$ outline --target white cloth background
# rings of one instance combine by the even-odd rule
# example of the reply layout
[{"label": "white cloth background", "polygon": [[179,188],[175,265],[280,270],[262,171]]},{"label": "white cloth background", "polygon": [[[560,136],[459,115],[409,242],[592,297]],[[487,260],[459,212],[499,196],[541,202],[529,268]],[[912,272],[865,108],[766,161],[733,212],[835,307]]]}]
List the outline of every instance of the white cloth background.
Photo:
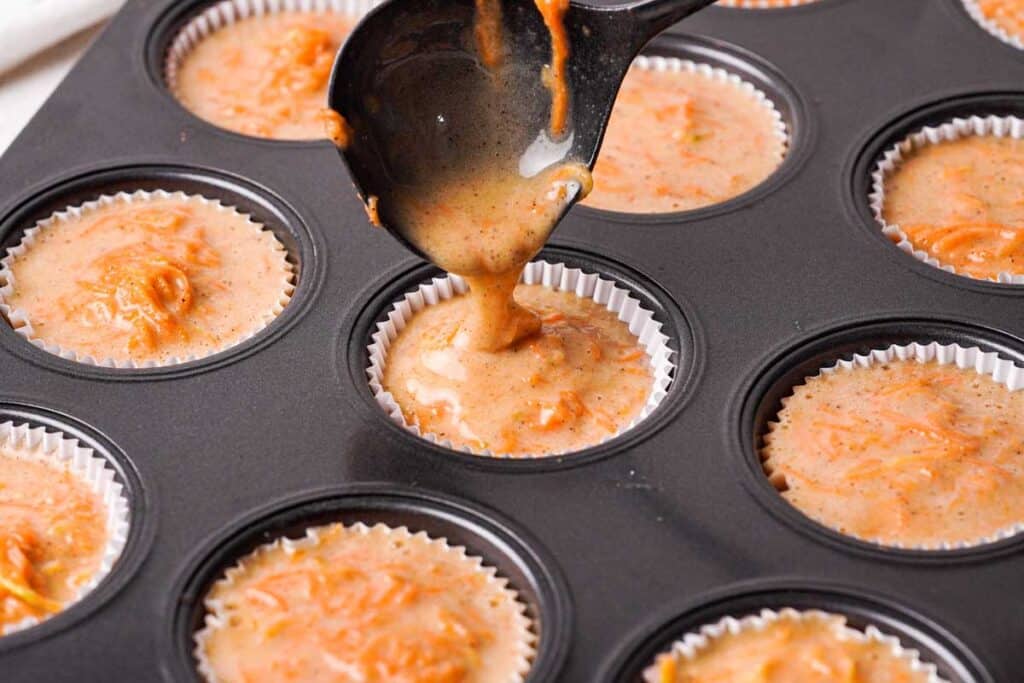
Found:
[{"label": "white cloth background", "polygon": [[98,31],[98,25],[117,10],[124,0],[0,0],[0,153],[5,150],[75,62]]}]

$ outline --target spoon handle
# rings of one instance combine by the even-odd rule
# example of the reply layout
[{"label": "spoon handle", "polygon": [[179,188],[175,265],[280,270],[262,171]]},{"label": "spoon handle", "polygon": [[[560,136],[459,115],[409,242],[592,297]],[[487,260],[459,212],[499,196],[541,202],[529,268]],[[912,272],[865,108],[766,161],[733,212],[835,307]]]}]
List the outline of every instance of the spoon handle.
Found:
[{"label": "spoon handle", "polygon": [[638,27],[645,33],[643,43],[677,22],[697,11],[715,2],[717,0],[642,0],[620,8],[634,13]]}]

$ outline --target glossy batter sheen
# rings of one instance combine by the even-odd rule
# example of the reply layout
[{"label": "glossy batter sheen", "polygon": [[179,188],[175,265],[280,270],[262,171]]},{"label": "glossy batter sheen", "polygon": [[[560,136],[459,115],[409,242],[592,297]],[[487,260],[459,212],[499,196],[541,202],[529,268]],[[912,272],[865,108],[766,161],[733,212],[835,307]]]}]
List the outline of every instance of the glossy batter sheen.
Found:
[{"label": "glossy batter sheen", "polygon": [[99,568],[107,537],[105,509],[97,496],[85,483],[62,467],[20,457],[0,445],[0,631],[27,618],[42,619],[62,610]]},{"label": "glossy batter sheen", "polygon": [[994,279],[1001,273],[1024,274],[1024,154],[1024,140],[983,136],[971,136],[956,140],[922,147],[900,165],[886,182],[883,216],[887,223],[899,226],[913,246],[930,254],[943,264],[952,266],[959,272],[983,279]]},{"label": "glossy batter sheen", "polygon": [[985,18],[1001,28],[1009,34],[1024,41],[1024,0],[975,0]]},{"label": "glossy batter sheen", "polygon": [[743,193],[761,183],[781,164],[785,150],[770,109],[736,86],[699,73],[658,71],[634,67],[628,72],[614,106],[600,156],[594,168],[594,190],[584,203],[598,208],[632,213],[657,213],[689,210],[721,202]]},{"label": "glossy batter sheen", "polygon": [[748,628],[735,633],[726,633],[714,639],[691,659],[669,655],[660,655],[655,667],[656,675],[647,679],[663,683],[928,683],[928,674],[922,671],[915,672],[906,661],[893,655],[888,645],[871,640],[863,641],[846,625],[843,617],[833,615],[805,616],[801,618],[781,618],[760,629]]},{"label": "glossy batter sheen", "polygon": [[523,178],[494,167],[466,173],[462,182],[450,182],[452,178],[440,176],[435,187],[397,195],[396,211],[410,241],[431,257],[434,262],[449,272],[467,276],[472,296],[480,305],[465,311],[473,317],[465,324],[475,332],[466,339],[467,344],[481,350],[495,351],[539,329],[539,320],[516,305],[512,297],[512,289],[526,263],[541,249],[570,197],[570,183],[583,184],[590,181],[586,168],[569,165],[542,172],[533,178]]},{"label": "glossy batter sheen", "polygon": [[950,365],[897,361],[818,376],[797,387],[778,416],[778,424],[767,434],[762,454],[766,471],[785,499],[816,521],[848,534],[884,543],[934,547],[944,542],[976,542],[1024,520],[1024,391],[1013,392],[986,376]]},{"label": "glossy batter sheen", "polygon": [[220,601],[223,625],[208,627],[202,650],[220,683],[356,683],[507,683],[519,668],[522,644],[528,635],[518,602],[474,560],[424,537],[392,533],[381,525],[364,532],[337,524],[319,528],[319,541],[313,548],[303,544],[292,555],[279,546],[258,551],[244,560],[244,570],[231,583],[217,582],[206,601]]},{"label": "glossy batter sheen", "polygon": [[33,337],[100,361],[105,359],[164,362],[176,357],[202,356],[226,348],[252,333],[279,304],[291,278],[281,245],[269,231],[262,230],[235,212],[218,210],[215,206],[169,198],[128,204],[115,203],[42,229],[26,252],[11,265],[16,285],[7,303],[26,313],[34,329]]},{"label": "glossy batter sheen", "polygon": [[513,456],[542,455],[577,450],[610,438],[638,416],[654,383],[647,356],[623,322],[602,306],[572,293],[560,292],[538,285],[520,285],[514,292],[519,303],[542,321],[541,331],[497,352],[478,351],[461,345],[459,321],[468,318],[474,302],[471,297],[459,297],[422,309],[399,335],[391,347],[382,384],[396,398],[408,422],[418,424],[422,430],[461,447]]},{"label": "glossy batter sheen", "polygon": [[327,86],[336,53],[354,25],[353,18],[336,13],[278,12],[245,18],[219,29],[200,41],[179,65],[174,90],[181,103],[198,116],[223,128],[253,136],[277,139],[316,139],[325,137],[323,113],[327,99]]}]

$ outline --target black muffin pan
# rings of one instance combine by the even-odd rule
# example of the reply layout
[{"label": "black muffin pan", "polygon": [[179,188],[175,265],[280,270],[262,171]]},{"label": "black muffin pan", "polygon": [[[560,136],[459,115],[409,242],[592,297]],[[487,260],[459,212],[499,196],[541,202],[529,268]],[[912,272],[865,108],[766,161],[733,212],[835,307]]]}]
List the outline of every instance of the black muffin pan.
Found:
[{"label": "black muffin pan", "polygon": [[722,66],[757,86],[773,100],[791,131],[789,156],[774,175],[752,191],[720,205],[686,213],[636,216],[576,207],[541,257],[612,276],[655,312],[678,355],[675,381],[660,407],[637,428],[605,444],[563,457],[528,461],[476,458],[427,443],[391,423],[369,394],[365,372],[368,339],[389,304],[438,272],[409,255],[383,231],[371,229],[335,149],[327,142],[273,142],[222,131],[186,112],[166,90],[161,74],[164,51],[175,30],[209,1],[130,0],[0,161],[0,244],[11,247],[36,220],[104,193],[158,188],[203,194],[245,211],[276,231],[297,270],[297,291],[283,314],[258,335],[223,353],[172,368],[120,370],[80,365],[37,349],[6,325],[0,326],[0,418],[65,430],[108,459],[129,493],[133,524],[123,556],[105,581],[83,601],[37,627],[0,639],[0,682],[196,681],[190,637],[203,619],[202,594],[224,569],[257,545],[326,521],[383,522],[446,537],[495,566],[519,590],[538,624],[538,655],[530,682],[634,683],[655,654],[706,622],[787,606],[844,613],[855,626],[874,624],[931,660],[950,683],[1015,683],[1024,677],[1024,538],[948,553],[888,549],[845,538],[812,522],[785,504],[760,473],[756,450],[759,436],[789,390],[825,363],[892,343],[936,341],[982,346],[1024,366],[1024,288],[957,277],[914,260],[883,237],[866,204],[871,171],[880,153],[914,129],[964,114],[1024,114],[1024,53],[998,41],[971,20],[958,0],[828,0],[780,11],[709,8],[657,40],[648,51]]}]

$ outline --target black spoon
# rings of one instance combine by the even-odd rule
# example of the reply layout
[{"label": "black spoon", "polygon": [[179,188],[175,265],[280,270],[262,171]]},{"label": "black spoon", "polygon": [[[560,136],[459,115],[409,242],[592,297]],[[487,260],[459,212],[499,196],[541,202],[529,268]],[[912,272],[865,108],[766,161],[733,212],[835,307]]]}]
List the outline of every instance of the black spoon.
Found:
[{"label": "black spoon", "polygon": [[[389,200],[395,186],[414,187],[439,173],[471,167],[467,162],[513,154],[525,176],[557,162],[574,161],[593,168],[619,87],[635,56],[651,38],[674,23],[714,2],[710,0],[649,0],[605,8],[572,2],[563,20],[571,50],[565,74],[572,102],[564,135],[548,132],[552,106],[551,92],[541,79],[542,69],[553,60],[551,34],[533,0],[493,0],[501,7],[504,54],[499,69],[483,65],[474,32],[477,9],[474,0],[388,0],[367,14],[347,40],[334,64],[327,104],[342,115],[351,128],[350,140],[342,152],[360,196],[372,202],[384,227],[414,252],[431,260],[405,238]],[[503,87],[494,87],[498,72]]]}]

